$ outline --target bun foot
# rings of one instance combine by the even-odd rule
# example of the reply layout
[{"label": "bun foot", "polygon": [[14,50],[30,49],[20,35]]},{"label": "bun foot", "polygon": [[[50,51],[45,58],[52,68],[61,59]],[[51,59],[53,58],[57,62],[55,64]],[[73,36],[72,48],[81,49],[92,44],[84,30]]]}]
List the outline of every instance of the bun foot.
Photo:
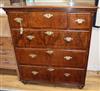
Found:
[{"label": "bun foot", "polygon": [[20,81],[24,84],[27,84],[27,82],[25,81]]},{"label": "bun foot", "polygon": [[78,87],[79,89],[83,89],[84,85],[79,85]]}]

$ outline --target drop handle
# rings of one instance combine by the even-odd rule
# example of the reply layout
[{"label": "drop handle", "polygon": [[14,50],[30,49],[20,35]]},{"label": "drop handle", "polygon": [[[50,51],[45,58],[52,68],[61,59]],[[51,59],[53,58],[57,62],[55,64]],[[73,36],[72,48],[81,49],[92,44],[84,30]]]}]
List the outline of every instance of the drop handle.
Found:
[{"label": "drop handle", "polygon": [[22,35],[24,31],[23,27],[20,27],[19,31],[20,35]]},{"label": "drop handle", "polygon": [[48,71],[52,72],[52,71],[56,70],[52,68],[48,68]]},{"label": "drop handle", "polygon": [[23,18],[18,17],[14,19],[17,23],[22,24]]},{"label": "drop handle", "polygon": [[68,77],[72,74],[67,73],[64,74],[65,77]]},{"label": "drop handle", "polygon": [[71,37],[66,37],[63,39],[67,42],[70,42],[74,39]]},{"label": "drop handle", "polygon": [[53,17],[54,15],[50,13],[47,13],[43,15],[45,18],[49,19]]},{"label": "drop handle", "polygon": [[76,19],[75,22],[79,24],[81,24],[85,22],[85,19]]},{"label": "drop handle", "polygon": [[38,57],[37,56],[36,54],[30,54],[29,57],[34,58]]},{"label": "drop handle", "polygon": [[32,74],[35,75],[39,74],[40,73],[36,71],[32,71]]},{"label": "drop handle", "polygon": [[47,34],[46,35],[50,36],[54,34],[55,33],[51,31],[47,31],[43,33]]},{"label": "drop handle", "polygon": [[26,36],[28,40],[31,40],[35,38],[35,36],[31,35],[27,35],[29,36]]},{"label": "drop handle", "polygon": [[70,56],[66,56],[63,58],[67,61],[71,60],[73,58]]},{"label": "drop handle", "polygon": [[46,53],[50,55],[54,53],[54,51],[50,50],[46,51]]},{"label": "drop handle", "polygon": [[23,26],[22,28],[22,24],[23,18],[18,17],[14,19],[16,22],[20,24],[20,29],[19,27],[20,33],[20,35],[22,35],[24,31]]}]

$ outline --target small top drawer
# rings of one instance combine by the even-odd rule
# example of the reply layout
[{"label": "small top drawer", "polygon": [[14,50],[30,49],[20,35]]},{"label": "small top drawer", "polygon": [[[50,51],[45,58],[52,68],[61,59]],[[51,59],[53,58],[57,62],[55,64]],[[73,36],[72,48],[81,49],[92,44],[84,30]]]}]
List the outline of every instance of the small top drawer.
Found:
[{"label": "small top drawer", "polygon": [[63,29],[67,27],[67,16],[66,12],[10,12],[9,15],[9,19],[11,28],[18,28],[22,27],[29,28],[53,28],[51,29],[55,28],[59,28],[57,29],[62,28]]},{"label": "small top drawer", "polygon": [[80,29],[78,30],[83,29],[87,29],[91,28],[91,23],[92,25],[91,21],[92,23],[91,18],[92,20],[92,15],[89,13],[72,13],[68,14],[69,30],[70,29]]}]

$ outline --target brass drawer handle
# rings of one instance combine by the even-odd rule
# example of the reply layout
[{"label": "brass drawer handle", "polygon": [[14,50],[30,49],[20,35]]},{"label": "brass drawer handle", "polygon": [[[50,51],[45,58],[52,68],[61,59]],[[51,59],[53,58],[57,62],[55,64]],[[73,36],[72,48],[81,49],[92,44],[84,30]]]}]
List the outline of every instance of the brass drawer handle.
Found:
[{"label": "brass drawer handle", "polygon": [[72,57],[70,56],[65,56],[64,59],[68,61],[72,59]]},{"label": "brass drawer handle", "polygon": [[65,77],[68,77],[72,74],[67,73],[64,74]]},{"label": "brass drawer handle", "polygon": [[76,19],[75,22],[79,24],[81,24],[85,22],[85,19]]},{"label": "brass drawer handle", "polygon": [[47,13],[48,14],[44,14],[43,16],[48,19],[52,18],[53,16],[53,14]]},{"label": "brass drawer handle", "polygon": [[35,38],[36,37],[32,35],[28,35],[27,37],[26,35],[27,39],[31,40]]},{"label": "brass drawer handle", "polygon": [[40,73],[36,71],[32,71],[32,74],[35,75],[39,74]]},{"label": "brass drawer handle", "polygon": [[32,58],[36,58],[38,56],[35,54],[30,54],[29,56]]},{"label": "brass drawer handle", "polygon": [[63,39],[67,42],[70,42],[74,39],[71,37],[66,37]]},{"label": "brass drawer handle", "polygon": [[22,35],[24,31],[23,27],[19,27],[21,28],[19,29],[20,35]]},{"label": "brass drawer handle", "polygon": [[49,36],[53,35],[55,33],[51,31],[46,31],[45,34]]},{"label": "brass drawer handle", "polygon": [[48,68],[48,71],[52,72],[52,71],[56,70],[52,68]]},{"label": "brass drawer handle", "polygon": [[14,19],[17,23],[21,24],[23,20],[23,18],[18,17]]},{"label": "brass drawer handle", "polygon": [[24,31],[24,30],[22,26],[22,24],[23,18],[18,17],[14,19],[16,22],[20,24],[20,29],[19,27],[20,35],[22,35]]},{"label": "brass drawer handle", "polygon": [[50,50],[46,51],[46,53],[50,55],[54,53],[54,51]]}]

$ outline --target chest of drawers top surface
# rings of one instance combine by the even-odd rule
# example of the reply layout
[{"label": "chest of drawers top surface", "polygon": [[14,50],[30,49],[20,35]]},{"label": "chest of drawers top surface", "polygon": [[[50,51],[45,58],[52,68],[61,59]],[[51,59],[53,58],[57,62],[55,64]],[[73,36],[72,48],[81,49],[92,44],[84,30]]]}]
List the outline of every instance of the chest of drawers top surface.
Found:
[{"label": "chest of drawers top surface", "polygon": [[76,6],[68,6],[60,4],[61,5],[48,5],[50,6],[37,4],[33,6],[31,6],[11,7],[4,7],[8,15],[9,22],[13,41],[14,46],[18,65],[20,80],[24,82],[26,81],[39,82],[57,83],[59,84],[64,83],[78,85],[79,87],[83,87],[85,83],[85,79],[87,66],[89,49],[90,42],[91,36],[91,32],[93,20],[93,15],[96,11],[96,7],[93,5],[80,4],[79,6],[75,5]]}]

